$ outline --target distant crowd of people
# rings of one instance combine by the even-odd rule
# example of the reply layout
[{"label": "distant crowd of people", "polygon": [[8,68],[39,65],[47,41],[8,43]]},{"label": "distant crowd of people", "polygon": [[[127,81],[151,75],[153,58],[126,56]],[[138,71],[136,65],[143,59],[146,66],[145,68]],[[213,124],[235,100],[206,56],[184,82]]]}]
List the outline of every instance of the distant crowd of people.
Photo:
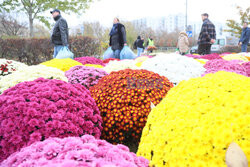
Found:
[{"label": "distant crowd of people", "polygon": [[[69,37],[68,26],[66,21],[61,15],[60,10],[54,9],[51,13],[56,23],[52,31],[51,40],[54,45],[54,59],[60,51],[63,47],[68,47],[69,43]],[[209,19],[209,14],[205,13],[201,15],[203,23],[201,29],[198,39],[198,54],[203,55],[211,53],[211,47],[216,41],[216,33],[215,26]],[[120,58],[120,53],[124,46],[127,46],[126,29],[124,25],[119,22],[121,21],[117,18],[114,18],[113,22],[113,26],[109,34],[110,38],[109,46],[111,47],[114,54],[115,58]],[[149,37],[146,42],[142,36],[138,36],[134,44],[133,48],[137,50],[137,55],[138,57],[143,53],[146,48],[154,47],[154,41],[152,37]],[[178,52],[182,55],[188,54],[190,50],[188,36],[186,32],[182,30],[179,34],[177,45]],[[250,34],[250,29],[247,22],[244,22],[241,37],[239,41],[239,46],[241,46],[241,52],[247,52],[247,48],[249,44]],[[149,53],[153,53],[153,50],[150,50]]]}]

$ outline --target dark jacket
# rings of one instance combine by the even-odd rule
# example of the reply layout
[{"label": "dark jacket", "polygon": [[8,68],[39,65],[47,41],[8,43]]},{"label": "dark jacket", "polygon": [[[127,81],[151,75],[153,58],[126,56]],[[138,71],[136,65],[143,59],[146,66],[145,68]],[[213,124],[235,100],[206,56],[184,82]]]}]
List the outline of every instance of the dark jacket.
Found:
[{"label": "dark jacket", "polygon": [[216,39],[216,32],[214,24],[208,19],[205,19],[203,22],[200,34],[199,33],[198,44],[210,44],[211,40],[212,39]]},{"label": "dark jacket", "polygon": [[66,20],[59,15],[55,19],[56,22],[54,27],[53,30],[51,37],[51,40],[54,45],[60,45],[67,46],[68,44],[68,40],[69,42],[68,37],[69,39],[68,26]]},{"label": "dark jacket", "polygon": [[143,43],[144,45],[144,40],[140,39],[137,39],[136,42],[136,46],[139,48],[143,48],[144,49]]},{"label": "dark jacket", "polygon": [[242,44],[248,44],[250,39],[250,28],[248,27],[243,29],[242,28],[242,32],[241,37],[239,42],[242,42]]},{"label": "dark jacket", "polygon": [[110,36],[110,42],[109,44],[112,48],[112,50],[122,50],[122,47],[123,49],[125,43],[127,43],[126,38],[126,33],[125,26],[119,23],[118,22],[117,29],[117,33],[114,34]]}]

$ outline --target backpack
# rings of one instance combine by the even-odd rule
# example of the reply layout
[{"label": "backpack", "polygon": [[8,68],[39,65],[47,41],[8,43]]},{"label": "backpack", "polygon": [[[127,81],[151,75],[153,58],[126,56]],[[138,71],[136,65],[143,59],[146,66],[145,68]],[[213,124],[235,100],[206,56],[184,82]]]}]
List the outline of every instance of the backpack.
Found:
[{"label": "backpack", "polygon": [[137,40],[136,40],[133,45],[133,49],[137,49]]}]

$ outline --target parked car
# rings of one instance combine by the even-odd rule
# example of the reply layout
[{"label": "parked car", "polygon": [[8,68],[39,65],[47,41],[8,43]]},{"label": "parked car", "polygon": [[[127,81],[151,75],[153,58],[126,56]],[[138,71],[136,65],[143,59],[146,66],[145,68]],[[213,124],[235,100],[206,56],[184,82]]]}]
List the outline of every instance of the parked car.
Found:
[{"label": "parked car", "polygon": [[198,52],[198,45],[191,47],[190,52],[192,54],[197,54]]}]

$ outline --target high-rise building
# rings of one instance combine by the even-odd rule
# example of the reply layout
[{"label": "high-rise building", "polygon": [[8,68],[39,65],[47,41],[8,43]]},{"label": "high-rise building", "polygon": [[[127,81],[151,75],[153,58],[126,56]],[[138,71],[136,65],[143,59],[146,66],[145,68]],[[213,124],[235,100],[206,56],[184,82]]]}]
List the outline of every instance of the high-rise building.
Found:
[{"label": "high-rise building", "polygon": [[139,26],[139,27],[143,26],[150,27],[154,30],[161,29],[165,29],[169,32],[172,32],[176,30],[176,29],[180,30],[184,30],[185,26],[185,16],[183,14],[179,14],[177,15],[170,15],[166,17],[160,17],[150,18],[146,18],[135,20],[133,22],[135,26]]}]

